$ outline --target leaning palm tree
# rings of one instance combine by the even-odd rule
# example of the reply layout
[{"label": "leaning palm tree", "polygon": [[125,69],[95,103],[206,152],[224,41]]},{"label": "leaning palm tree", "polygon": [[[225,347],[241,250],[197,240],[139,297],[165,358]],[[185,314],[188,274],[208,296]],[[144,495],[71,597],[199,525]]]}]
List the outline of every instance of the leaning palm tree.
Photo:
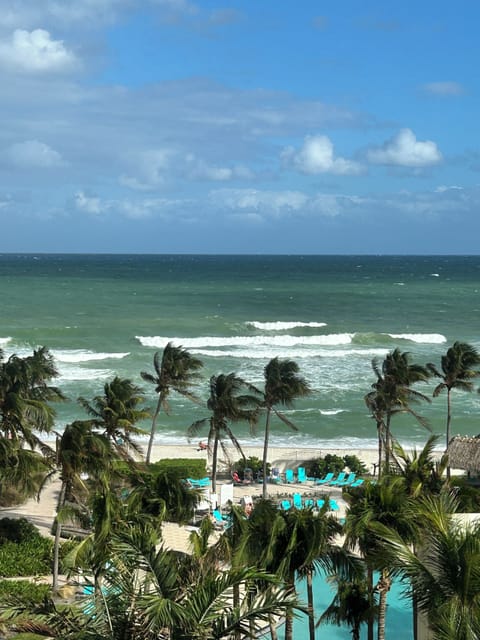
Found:
[{"label": "leaning palm tree", "polygon": [[412,388],[413,384],[427,381],[430,376],[430,372],[426,367],[411,362],[409,353],[395,349],[386,356],[381,364],[376,357],[372,362],[372,367],[377,379],[372,385],[372,391],[366,396],[365,401],[377,420],[377,428],[381,424],[383,428],[383,444],[385,455],[385,465],[388,472],[389,468],[392,444],[391,419],[397,413],[407,413],[411,415],[423,426],[428,427],[427,421],[412,409],[412,405],[422,401],[430,402],[430,398]]},{"label": "leaning palm tree", "polygon": [[170,411],[168,400],[171,390],[198,403],[198,399],[190,390],[193,383],[199,376],[198,372],[204,364],[181,346],[175,346],[170,342],[165,346],[161,359],[159,351],[155,353],[153,361],[155,373],[141,372],[141,377],[146,381],[155,385],[155,391],[158,395],[158,400],[153,416],[146,456],[146,463],[150,462],[156,426],[157,419],[161,409],[168,415]]},{"label": "leaning palm tree", "polygon": [[219,445],[228,460],[228,454],[225,443],[227,437],[238,452],[245,458],[240,443],[228,423],[245,421],[252,425],[256,422],[260,400],[254,388],[234,373],[214,375],[210,379],[210,391],[206,406],[211,412],[211,416],[194,422],[188,429],[188,436],[193,437],[205,424],[209,423],[208,446],[212,456],[212,491],[216,494],[216,481],[218,457],[218,451]]},{"label": "leaning palm tree", "polygon": [[[451,418],[451,393],[454,388],[471,393],[474,389],[473,380],[480,376],[480,355],[476,349],[470,344],[461,342],[455,342],[441,358],[441,370],[440,372],[434,364],[430,363],[426,366],[433,375],[443,380],[434,388],[433,397],[439,396],[443,391],[447,391],[446,446],[448,447],[450,440]],[[447,467],[447,478],[450,478],[450,467]]]},{"label": "leaning palm tree", "polygon": [[276,405],[292,408],[295,398],[304,397],[311,393],[311,389],[306,381],[298,374],[299,368],[297,363],[290,359],[282,360],[277,357],[269,361],[264,370],[265,387],[263,397],[263,405],[266,411],[266,420],[264,438],[263,461],[263,498],[267,498],[267,461],[270,431],[270,422],[272,411],[286,426],[295,431],[299,430],[295,424],[282,413],[276,409]]},{"label": "leaning palm tree", "polygon": [[104,385],[104,394],[95,397],[92,402],[80,397],[78,401],[91,417],[91,425],[103,433],[111,442],[117,451],[123,458],[130,459],[129,448],[138,453],[142,450],[131,437],[142,434],[143,430],[136,426],[138,422],[150,416],[150,413],[142,406],[145,400],[142,390],[129,379],[123,379],[116,376],[113,380]]}]

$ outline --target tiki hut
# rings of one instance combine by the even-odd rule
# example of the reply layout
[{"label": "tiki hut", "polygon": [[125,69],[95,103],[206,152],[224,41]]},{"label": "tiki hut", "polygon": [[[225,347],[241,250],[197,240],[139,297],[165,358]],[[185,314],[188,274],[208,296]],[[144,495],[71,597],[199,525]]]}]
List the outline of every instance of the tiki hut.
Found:
[{"label": "tiki hut", "polygon": [[448,463],[451,468],[460,469],[467,471],[469,475],[480,475],[480,437],[455,436],[451,439],[447,449],[448,459]]}]

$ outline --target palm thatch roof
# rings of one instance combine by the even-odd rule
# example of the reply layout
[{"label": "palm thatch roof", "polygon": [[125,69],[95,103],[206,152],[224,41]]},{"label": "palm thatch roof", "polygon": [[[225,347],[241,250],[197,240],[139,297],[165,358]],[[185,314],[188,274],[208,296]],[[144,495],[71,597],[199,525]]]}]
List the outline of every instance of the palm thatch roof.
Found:
[{"label": "palm thatch roof", "polygon": [[451,439],[447,449],[448,459],[448,463],[451,468],[462,469],[476,474],[480,474],[480,437],[455,436]]}]

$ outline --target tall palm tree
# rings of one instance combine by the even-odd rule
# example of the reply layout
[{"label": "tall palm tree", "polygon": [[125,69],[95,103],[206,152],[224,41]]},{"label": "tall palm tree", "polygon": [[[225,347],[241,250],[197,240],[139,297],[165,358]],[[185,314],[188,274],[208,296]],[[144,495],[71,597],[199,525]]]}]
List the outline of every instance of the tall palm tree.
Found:
[{"label": "tall palm tree", "polygon": [[145,400],[142,390],[129,379],[123,379],[116,376],[112,381],[104,385],[104,395],[95,397],[92,402],[80,397],[78,401],[91,417],[92,426],[102,431],[123,458],[129,458],[129,448],[140,453],[140,448],[133,440],[131,436],[143,434],[143,430],[136,426],[139,421],[150,416],[149,412],[142,406]]},{"label": "tall palm tree", "polygon": [[62,526],[62,520],[65,510],[70,516],[74,510],[65,508],[67,502],[73,505],[82,505],[87,490],[81,475],[85,473],[97,478],[109,470],[113,458],[112,447],[108,438],[104,435],[94,431],[89,421],[76,421],[66,426],[63,432],[57,441],[57,462],[61,483],[61,487],[58,501],[57,518],[54,545],[53,590],[57,590],[58,582],[59,550]]},{"label": "tall palm tree", "polygon": [[423,447],[418,453],[415,449],[412,453],[407,452],[398,442],[394,443],[392,453],[395,459],[396,472],[403,478],[406,490],[408,495],[415,498],[421,495],[430,494],[438,494],[444,488],[444,481],[442,477],[447,464],[447,456],[443,455],[440,459],[437,459],[434,453],[435,445],[438,439],[437,435],[431,435]]},{"label": "tall palm tree", "polygon": [[193,437],[205,424],[209,424],[208,441],[208,447],[212,455],[212,491],[216,494],[216,481],[218,457],[218,451],[219,445],[228,460],[228,454],[225,443],[226,437],[230,441],[238,452],[245,458],[239,442],[229,425],[230,421],[234,423],[244,421],[252,425],[257,421],[260,400],[254,388],[234,373],[213,375],[209,383],[210,391],[206,406],[211,412],[211,416],[194,422],[188,430],[188,436]]},{"label": "tall palm tree", "polygon": [[383,539],[384,549],[393,568],[409,579],[419,609],[427,615],[429,625],[435,637],[441,640],[474,640],[480,637],[480,601],[478,595],[480,591],[480,522],[468,523],[457,518],[454,513],[458,505],[454,496],[444,493],[437,496],[427,496],[415,502],[411,507],[421,534],[422,547],[415,549],[397,532],[386,527],[377,529],[377,535]]},{"label": "tall palm tree", "polygon": [[412,405],[421,401],[430,402],[430,398],[412,388],[413,384],[427,381],[430,376],[429,370],[424,366],[412,363],[408,352],[401,352],[398,348],[387,354],[382,363],[375,359],[371,363],[377,379],[372,385],[372,391],[366,396],[365,400],[370,409],[375,408],[378,414],[377,419],[377,427],[379,417],[384,426],[384,440],[385,462],[387,471],[390,463],[391,443],[392,439],[391,426],[392,416],[399,413],[407,413],[411,415],[423,426],[428,427],[427,421],[413,410]]},{"label": "tall palm tree", "polygon": [[[382,552],[382,547],[374,533],[376,526],[380,524],[399,531],[402,538],[411,541],[414,536],[414,530],[407,507],[408,498],[402,477],[384,476],[381,482],[375,483],[365,483],[361,488],[350,493],[346,490],[344,497],[349,506],[346,513],[345,532],[345,543],[348,548],[354,550],[358,548],[366,561],[369,580],[371,582],[373,575],[373,570],[377,570],[381,573],[376,588],[379,595],[378,624],[378,640],[384,640],[385,634],[385,619],[387,608],[387,596],[390,589],[392,575],[390,566]],[[369,636],[372,637],[372,626],[370,626]],[[373,594],[370,599],[373,603]]]},{"label": "tall palm tree", "polygon": [[297,363],[290,359],[282,360],[277,357],[269,361],[264,370],[264,383],[263,405],[266,411],[266,420],[264,438],[263,461],[263,499],[267,497],[267,463],[270,429],[270,421],[272,412],[286,425],[295,432],[299,429],[282,413],[276,409],[276,405],[292,408],[295,398],[304,397],[311,393],[311,389],[306,381],[298,374],[299,368]]},{"label": "tall palm tree", "polygon": [[153,361],[155,373],[141,372],[142,379],[155,385],[155,392],[159,395],[156,408],[153,414],[151,430],[146,455],[146,463],[150,462],[158,415],[161,409],[168,415],[170,411],[168,399],[172,390],[197,403],[199,399],[190,391],[193,383],[199,376],[199,371],[203,365],[202,361],[193,356],[181,346],[175,346],[170,342],[165,346],[161,359],[159,351],[155,353]]},{"label": "tall palm tree", "polygon": [[[433,397],[439,396],[443,391],[447,391],[446,448],[450,441],[451,419],[451,393],[454,388],[471,393],[474,389],[473,380],[480,376],[480,355],[476,349],[470,344],[461,342],[455,342],[441,358],[441,372],[433,363],[429,363],[427,366],[431,374],[443,380],[434,388]],[[447,467],[447,478],[450,478],[450,467]]]}]

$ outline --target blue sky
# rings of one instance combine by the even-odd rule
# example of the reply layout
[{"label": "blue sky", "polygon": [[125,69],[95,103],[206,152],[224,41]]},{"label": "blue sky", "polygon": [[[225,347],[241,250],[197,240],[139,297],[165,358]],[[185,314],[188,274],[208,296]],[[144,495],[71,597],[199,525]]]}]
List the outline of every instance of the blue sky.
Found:
[{"label": "blue sky", "polygon": [[471,0],[380,2],[375,0],[332,2],[277,0],[212,1],[162,0],[3,0],[0,15],[0,85],[2,89],[0,143],[0,252],[211,253],[330,253],[409,254],[480,253],[480,240],[479,42],[480,4]]}]

